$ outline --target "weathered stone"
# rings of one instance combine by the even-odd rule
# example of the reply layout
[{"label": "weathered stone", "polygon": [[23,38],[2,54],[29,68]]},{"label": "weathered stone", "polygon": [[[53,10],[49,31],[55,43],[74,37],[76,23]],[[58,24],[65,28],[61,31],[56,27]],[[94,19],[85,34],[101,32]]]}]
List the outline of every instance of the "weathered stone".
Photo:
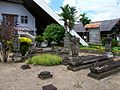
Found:
[{"label": "weathered stone", "polygon": [[79,60],[73,61],[68,63],[70,64],[67,65],[70,65],[66,68],[68,68],[68,70],[76,71],[82,69],[90,67],[95,63],[96,63],[96,61],[100,63],[109,62],[110,61],[108,57],[106,56],[91,56],[87,57],[83,56],[84,57],[79,57]]},{"label": "weathered stone", "polygon": [[49,85],[42,86],[42,90],[57,90],[57,88],[51,84]]},{"label": "weathered stone", "polygon": [[92,67],[90,69],[91,72],[87,75],[89,76],[97,79],[101,79],[106,77],[119,71],[120,71],[119,66],[120,68],[120,61],[110,61],[112,62],[108,62],[103,64],[99,64]]},{"label": "weathered stone", "polygon": [[114,57],[113,53],[112,52],[112,37],[107,36],[104,41],[105,43],[105,54],[104,55],[108,56],[110,58]]},{"label": "weathered stone", "polygon": [[74,36],[70,39],[70,55],[74,57],[76,56],[77,57],[78,56],[79,48],[79,38],[78,38]]},{"label": "weathered stone", "polygon": [[14,62],[20,62],[22,59],[21,54],[19,53],[14,53],[12,59]]},{"label": "weathered stone", "polygon": [[48,79],[53,77],[53,75],[48,71],[42,71],[39,75],[38,73],[38,77],[43,80]]},{"label": "weathered stone", "polygon": [[22,64],[21,69],[25,70],[26,69],[30,69],[31,67],[27,64],[24,65],[23,66]]}]

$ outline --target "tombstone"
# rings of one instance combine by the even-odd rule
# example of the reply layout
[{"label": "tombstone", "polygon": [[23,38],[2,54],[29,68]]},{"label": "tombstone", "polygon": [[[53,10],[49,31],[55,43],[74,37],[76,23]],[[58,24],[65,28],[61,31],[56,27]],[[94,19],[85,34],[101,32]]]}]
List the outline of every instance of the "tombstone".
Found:
[{"label": "tombstone", "polygon": [[25,64],[21,66],[21,69],[25,70],[26,69],[30,69],[31,67],[27,64]]},{"label": "tombstone", "polygon": [[41,71],[39,75],[38,73],[38,77],[43,80],[49,79],[53,77],[53,75],[48,71],[42,71],[42,73]]},{"label": "tombstone", "polygon": [[64,48],[69,50],[70,46],[70,41],[67,30],[65,31],[64,44]]},{"label": "tombstone", "polygon": [[74,36],[70,39],[70,55],[73,57],[77,57],[79,52],[79,38],[78,38]]},{"label": "tombstone", "polygon": [[42,86],[42,90],[57,90],[57,88],[51,84],[49,85]]},{"label": "tombstone", "polygon": [[20,62],[22,58],[22,56],[19,52],[15,52],[13,55],[12,60],[15,62]]},{"label": "tombstone", "polygon": [[18,38],[19,36],[17,31],[16,30],[14,34],[13,45],[13,53],[14,51],[13,57],[13,61],[17,62],[15,61],[21,61],[22,57],[21,59],[20,48],[20,40]]},{"label": "tombstone", "polygon": [[[89,68],[89,67],[93,66],[94,63],[99,64],[100,63],[105,63],[113,60],[108,60],[110,59],[106,56],[95,56],[91,55],[93,56],[80,56],[77,58],[76,59],[76,60],[69,62],[68,66],[69,65],[67,68],[68,70],[77,71],[83,69]],[[98,63],[96,63],[96,62],[97,62]]]},{"label": "tombstone", "polygon": [[54,49],[55,45],[57,45],[57,42],[53,41],[51,43],[51,50],[54,51],[55,47]]},{"label": "tombstone", "polygon": [[105,38],[105,55],[109,57],[110,58],[114,57],[113,53],[112,52],[112,37],[108,36]]},{"label": "tombstone", "polygon": [[48,40],[47,42],[46,40],[42,42],[40,47],[46,48],[48,45]]},{"label": "tombstone", "polygon": [[93,66],[90,68],[90,73],[88,73],[88,76],[99,80],[111,75],[116,73],[120,71],[120,61],[119,60],[117,61],[111,61],[106,63]]}]

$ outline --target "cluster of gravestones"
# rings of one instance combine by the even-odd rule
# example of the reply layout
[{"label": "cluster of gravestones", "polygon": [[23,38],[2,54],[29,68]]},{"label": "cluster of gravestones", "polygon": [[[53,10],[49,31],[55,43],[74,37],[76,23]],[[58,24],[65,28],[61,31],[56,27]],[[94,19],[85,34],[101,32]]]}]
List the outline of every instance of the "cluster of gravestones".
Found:
[{"label": "cluster of gravestones", "polygon": [[103,55],[99,56],[90,55],[88,56],[79,56],[78,53],[79,52],[78,45],[79,41],[76,37],[72,37],[70,41],[70,51],[71,57],[69,59],[67,69],[68,67],[68,70],[76,71],[81,69],[90,68],[90,73],[87,75],[96,79],[101,79],[115,73],[116,71],[117,73],[120,69],[119,70],[120,66],[120,61],[115,61],[113,60],[114,56],[112,52],[112,43],[111,45],[112,41],[112,37],[106,37],[105,42],[105,53]]},{"label": "cluster of gravestones", "polygon": [[[38,78],[41,78],[39,79],[44,80],[52,78],[54,76],[48,71],[43,71],[38,74]],[[42,86],[42,90],[57,90],[57,88],[53,85],[52,84],[48,85]],[[31,67],[27,64],[25,64],[21,66],[21,69],[26,70],[26,69],[30,69]]]}]

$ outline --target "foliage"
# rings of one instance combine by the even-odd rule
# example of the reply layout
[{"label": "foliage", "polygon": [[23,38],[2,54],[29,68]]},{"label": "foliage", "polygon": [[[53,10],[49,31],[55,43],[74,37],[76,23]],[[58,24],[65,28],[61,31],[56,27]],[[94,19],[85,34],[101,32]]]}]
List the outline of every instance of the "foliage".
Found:
[{"label": "foliage", "polygon": [[91,22],[91,18],[90,20],[87,16],[86,18],[86,13],[82,13],[84,14],[80,14],[80,18],[81,16],[80,21],[81,23],[82,21],[83,25],[84,27],[85,25],[90,23]]},{"label": "foliage", "polygon": [[38,36],[36,36],[35,41],[42,43],[44,40],[42,36],[40,35]]},{"label": "foliage", "polygon": [[40,65],[46,66],[59,65],[62,61],[63,60],[62,57],[56,55],[46,54],[40,54],[42,55],[34,56],[30,59],[26,61],[27,64]]},{"label": "foliage", "polygon": [[8,24],[4,22],[1,26],[0,24],[0,40],[2,47],[3,55],[2,53],[3,61],[6,62],[7,62],[7,56],[8,58],[7,53],[7,51],[11,49],[11,44],[9,43],[8,45],[8,41],[10,41],[11,42],[14,36],[14,34],[16,30],[17,29],[14,29],[13,25]]},{"label": "foliage", "polygon": [[114,37],[112,40],[112,47],[117,46],[118,46],[118,42]]},{"label": "foliage", "polygon": [[57,24],[51,24],[47,26],[43,34],[43,37],[44,39],[49,41],[50,42],[54,41],[59,42],[62,40],[63,40],[64,34],[65,31],[63,27]]},{"label": "foliage", "polygon": [[23,57],[29,49],[30,45],[29,44],[25,42],[21,42],[20,45],[20,52],[22,55]]},{"label": "foliage", "polygon": [[113,50],[120,50],[120,47],[113,47]]},{"label": "foliage", "polygon": [[19,38],[21,43],[24,42],[28,43],[29,44],[33,43],[31,42],[33,41],[29,38],[25,37],[21,37]]},{"label": "foliage", "polygon": [[32,42],[33,41],[29,38],[25,37],[21,37],[19,38],[20,40],[20,52],[22,55],[23,57],[29,49],[30,45]]},{"label": "foliage", "polygon": [[13,52],[13,43],[10,39],[10,41],[7,41],[7,46],[11,52],[12,50]]},{"label": "foliage", "polygon": [[[66,27],[68,26],[70,30],[74,27],[74,25],[76,18],[76,14],[77,12],[75,7],[70,7],[68,4],[63,7],[59,7],[62,9],[62,13],[58,15],[60,15],[61,18],[62,16],[62,20],[64,21],[65,28]],[[68,21],[69,21],[69,22],[68,23]]]}]

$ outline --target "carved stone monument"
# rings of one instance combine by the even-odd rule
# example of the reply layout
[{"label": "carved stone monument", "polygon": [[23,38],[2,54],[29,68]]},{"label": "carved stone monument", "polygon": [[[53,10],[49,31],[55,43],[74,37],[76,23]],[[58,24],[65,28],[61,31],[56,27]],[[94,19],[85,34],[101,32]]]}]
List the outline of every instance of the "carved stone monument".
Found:
[{"label": "carved stone monument", "polygon": [[74,36],[73,36],[70,41],[70,55],[74,56],[72,57],[78,56],[79,48],[79,38],[78,38]]},{"label": "carved stone monument", "polygon": [[108,36],[107,36],[105,40],[105,55],[109,57],[110,58],[114,57],[112,51],[112,37]]},{"label": "carved stone monument", "polygon": [[67,30],[65,31],[64,44],[64,48],[69,50],[70,46],[70,39],[69,39]]},{"label": "carved stone monument", "polygon": [[21,55],[19,51],[20,51],[20,42],[18,38],[19,36],[18,37],[18,32],[16,30],[14,34],[13,45],[13,53],[14,51],[13,57],[13,61],[18,62],[16,61],[21,61]]}]

